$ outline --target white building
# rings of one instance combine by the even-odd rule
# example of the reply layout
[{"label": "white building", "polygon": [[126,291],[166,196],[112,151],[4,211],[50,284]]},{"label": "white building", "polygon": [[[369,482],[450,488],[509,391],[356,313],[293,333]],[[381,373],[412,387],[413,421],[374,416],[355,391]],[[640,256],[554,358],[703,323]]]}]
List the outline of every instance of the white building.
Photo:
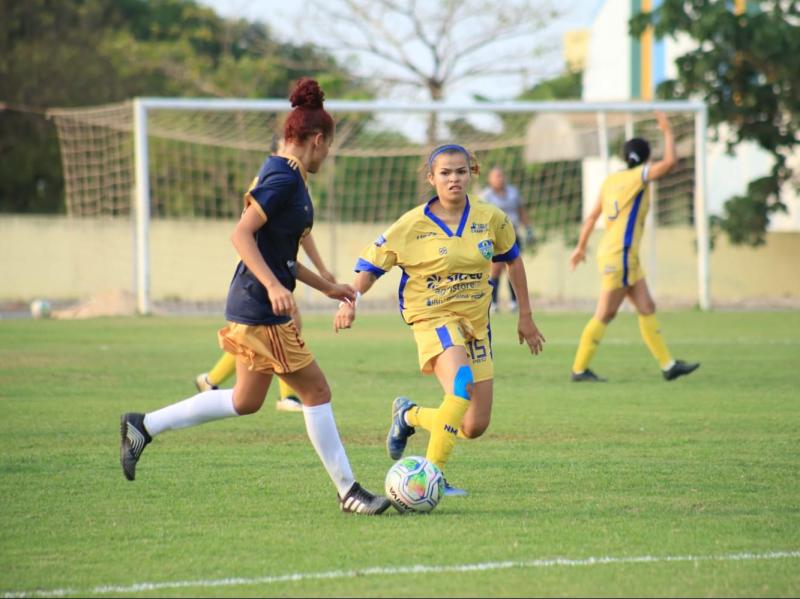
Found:
[{"label": "white building", "polygon": [[[693,47],[694,42],[687,37],[676,39],[655,39],[649,31],[639,39],[631,38],[628,29],[629,18],[636,12],[658,7],[662,0],[606,0],[599,7],[590,28],[585,69],[583,79],[583,100],[590,101],[650,100],[657,85],[666,79],[673,79],[677,76],[675,59]],[[772,156],[752,142],[741,143],[735,149],[735,155],[727,155],[725,143],[709,142],[707,146],[708,206],[711,214],[720,214],[725,201],[733,195],[744,194],[750,181],[769,172],[773,162]],[[789,210],[787,214],[775,214],[771,220],[770,230],[800,230],[800,200],[790,185],[786,185],[781,198]],[[594,179],[601,175],[598,165],[588,161],[586,174],[590,185],[597,189]],[[746,10],[746,0],[731,2],[732,10]],[[800,151],[791,160],[795,172],[800,171]]]}]

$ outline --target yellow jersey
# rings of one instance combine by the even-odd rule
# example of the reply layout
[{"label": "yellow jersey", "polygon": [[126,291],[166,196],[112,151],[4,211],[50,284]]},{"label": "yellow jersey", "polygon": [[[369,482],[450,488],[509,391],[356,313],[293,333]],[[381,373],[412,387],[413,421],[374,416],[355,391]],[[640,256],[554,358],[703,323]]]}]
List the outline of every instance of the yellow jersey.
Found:
[{"label": "yellow jersey", "polygon": [[355,268],[355,272],[368,271],[379,277],[396,265],[403,270],[398,291],[399,306],[404,320],[409,324],[434,319],[454,317],[468,320],[477,331],[487,328],[491,298],[490,262],[512,261],[520,254],[513,225],[502,210],[482,200],[470,202],[468,197],[458,226],[454,232],[430,210],[431,204],[439,199],[435,197],[425,204],[408,211],[361,253]]},{"label": "yellow jersey", "polygon": [[601,188],[600,196],[605,228],[598,250],[598,261],[607,264],[618,262],[624,274],[633,257],[638,261],[638,250],[644,230],[644,223],[649,207],[649,192],[647,181],[649,165],[643,165],[613,174],[606,178]]}]

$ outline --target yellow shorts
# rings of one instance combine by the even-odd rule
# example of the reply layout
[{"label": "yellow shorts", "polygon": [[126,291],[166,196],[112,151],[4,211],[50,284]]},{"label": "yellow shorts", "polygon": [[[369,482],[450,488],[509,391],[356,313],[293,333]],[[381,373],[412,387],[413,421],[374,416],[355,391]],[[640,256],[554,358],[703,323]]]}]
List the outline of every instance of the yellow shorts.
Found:
[{"label": "yellow shorts", "polygon": [[455,318],[449,318],[416,322],[412,326],[418,349],[418,358],[421,371],[425,374],[433,373],[432,360],[450,346],[464,346],[470,359],[473,376],[475,382],[493,379],[493,354],[491,344],[491,331],[488,323],[484,330],[475,332],[467,320]]},{"label": "yellow shorts", "polygon": [[218,332],[220,347],[225,351],[235,356],[246,364],[249,370],[270,374],[274,373],[281,374],[296,372],[312,363],[314,359],[307,346],[301,338],[294,321],[283,324],[273,325],[248,325],[230,322]]},{"label": "yellow shorts", "polygon": [[645,273],[637,254],[630,252],[627,256],[623,254],[617,254],[606,256],[598,256],[598,266],[601,276],[601,289],[608,291],[628,287],[645,277]]}]

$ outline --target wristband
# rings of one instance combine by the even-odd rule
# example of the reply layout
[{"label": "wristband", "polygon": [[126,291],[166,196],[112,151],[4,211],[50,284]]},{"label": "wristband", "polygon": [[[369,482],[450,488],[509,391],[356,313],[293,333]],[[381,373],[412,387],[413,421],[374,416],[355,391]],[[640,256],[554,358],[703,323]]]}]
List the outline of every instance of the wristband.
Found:
[{"label": "wristband", "polygon": [[352,306],[355,309],[357,306],[360,299],[362,295],[360,291],[357,291],[355,301],[346,300],[342,301],[339,302],[339,308],[340,308],[347,304]]}]

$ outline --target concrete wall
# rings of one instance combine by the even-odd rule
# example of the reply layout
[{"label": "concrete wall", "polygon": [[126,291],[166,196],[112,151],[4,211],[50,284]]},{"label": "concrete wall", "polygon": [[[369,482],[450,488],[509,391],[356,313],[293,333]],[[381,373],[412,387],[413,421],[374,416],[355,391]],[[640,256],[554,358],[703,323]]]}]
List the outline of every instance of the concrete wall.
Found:
[{"label": "concrete wall", "polygon": [[[131,222],[124,220],[5,216],[0,217],[0,301],[29,300],[36,297],[59,299],[80,299],[112,289],[133,290],[134,270]],[[154,221],[151,228],[152,298],[200,301],[219,301],[224,299],[236,259],[229,237],[233,226],[231,222],[185,221]],[[767,245],[758,249],[732,247],[721,237],[711,257],[712,300],[720,304],[755,302],[769,304],[800,303],[800,233],[769,233]],[[659,229],[646,235],[642,250],[650,284],[660,303],[693,305],[698,293],[693,231],[687,228]],[[571,250],[557,238],[541,245],[535,256],[525,255],[531,294],[550,303],[592,303],[598,291],[598,277],[593,257],[575,273],[569,271],[567,265]],[[316,226],[313,232],[322,255],[341,280],[351,280],[353,264],[360,250],[384,231],[386,224],[356,224],[332,226],[324,223]],[[398,268],[380,280],[370,295],[373,301],[392,302],[400,276]],[[302,302],[323,303],[328,300],[301,284],[299,294]],[[590,252],[599,238],[599,231],[592,239]]]}]

